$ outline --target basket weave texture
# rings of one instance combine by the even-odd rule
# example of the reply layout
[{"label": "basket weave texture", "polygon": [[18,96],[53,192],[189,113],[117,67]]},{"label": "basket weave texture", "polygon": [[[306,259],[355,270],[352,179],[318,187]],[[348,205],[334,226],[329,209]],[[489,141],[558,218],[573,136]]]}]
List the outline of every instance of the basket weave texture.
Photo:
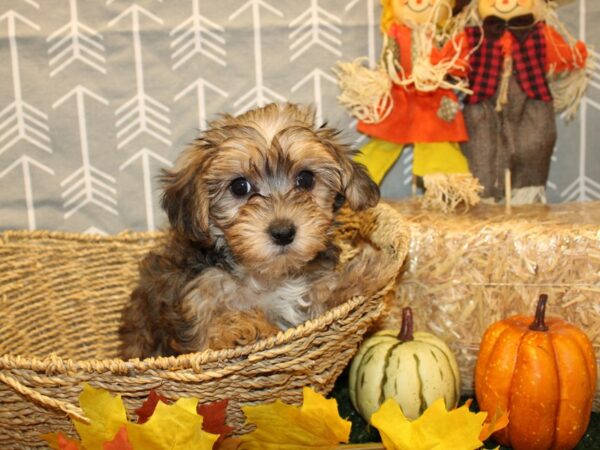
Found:
[{"label": "basket weave texture", "polygon": [[[171,400],[181,397],[196,397],[203,403],[229,398],[228,421],[240,433],[246,431],[240,406],[273,401],[278,398],[297,405],[302,399],[302,388],[308,385],[325,394],[331,390],[336,379],[354,354],[364,334],[381,313],[384,297],[395,287],[395,279],[390,279],[382,290],[369,297],[354,297],[316,319],[249,346],[219,351],[206,351],[182,356],[123,361],[117,357],[118,341],[117,332],[122,308],[137,280],[139,260],[163,238],[161,233],[127,233],[106,237],[50,232],[8,231],[0,234],[0,449],[44,447],[40,434],[59,430],[75,435],[69,416],[82,419],[83,413],[78,406],[78,398],[84,382],[120,395],[132,417],[152,388]],[[367,240],[390,255],[399,272],[407,252],[409,239],[406,227],[399,226],[401,216],[386,204],[359,214],[342,215],[336,239],[342,248],[343,261],[352,258],[356,239]]]}]

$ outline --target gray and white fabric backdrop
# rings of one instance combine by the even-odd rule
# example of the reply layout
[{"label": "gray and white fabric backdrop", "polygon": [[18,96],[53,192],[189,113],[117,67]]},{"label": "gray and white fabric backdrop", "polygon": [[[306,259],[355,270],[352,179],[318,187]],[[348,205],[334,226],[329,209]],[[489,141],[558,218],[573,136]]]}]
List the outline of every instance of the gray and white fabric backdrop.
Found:
[{"label": "gray and white fabric backdrop", "polygon": [[[345,140],[361,145],[352,120],[336,102],[338,90],[331,68],[337,60],[367,56],[373,61],[379,53],[380,39],[378,28],[380,11],[379,0],[0,0],[0,229],[45,229],[103,233],[160,228],[166,221],[158,205],[159,194],[156,178],[161,168],[170,166],[179,152],[220,112],[238,112],[273,101],[315,102],[319,121],[344,129]],[[600,199],[600,74],[596,72],[577,118],[570,124],[559,123],[559,139],[552,164],[548,193],[551,202]],[[600,0],[567,0],[558,12],[573,35],[600,49]],[[385,180],[382,190],[385,197],[409,196],[411,154],[407,151]]]}]

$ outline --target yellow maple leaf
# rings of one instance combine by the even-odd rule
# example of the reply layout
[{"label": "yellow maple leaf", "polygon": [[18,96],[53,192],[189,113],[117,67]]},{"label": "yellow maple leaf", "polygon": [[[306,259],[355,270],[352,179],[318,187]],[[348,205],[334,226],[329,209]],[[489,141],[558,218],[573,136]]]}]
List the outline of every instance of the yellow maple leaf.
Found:
[{"label": "yellow maple leaf", "polygon": [[203,417],[197,414],[196,410],[198,399],[182,398],[170,406],[162,402],[158,402],[153,414],[148,421],[143,424],[128,423],[126,426],[129,440],[134,449],[154,449],[185,450],[189,449],[202,450],[211,450],[218,436],[202,430]]},{"label": "yellow maple leaf", "polygon": [[379,430],[384,447],[388,450],[471,450],[479,448],[483,445],[479,438],[487,413],[471,413],[466,405],[447,412],[442,397],[436,401],[416,420],[411,421],[406,418],[398,404],[392,398],[385,401],[377,412],[371,416],[371,424]]},{"label": "yellow maple leaf", "polygon": [[86,424],[73,418],[73,423],[81,439],[83,447],[87,450],[102,450],[104,442],[112,440],[121,427],[127,422],[127,416],[126,411],[120,396],[114,396],[102,389],[96,389],[84,382],[82,392],[79,398],[79,403],[90,423]]},{"label": "yellow maple leaf", "polygon": [[247,422],[255,424],[257,429],[240,437],[241,447],[245,450],[275,450],[283,448],[287,450],[304,450],[317,449],[321,450],[336,449],[339,443],[348,442],[351,426],[350,422],[341,418],[338,412],[336,399],[327,400],[310,388],[305,387],[303,391],[303,405],[299,407],[286,404],[278,400],[274,403],[264,405],[248,406],[242,408],[247,418]]},{"label": "yellow maple leaf", "polygon": [[[102,389],[96,389],[84,383],[82,393],[79,398],[81,407],[91,423],[87,424],[76,420],[72,421],[81,439],[82,448],[86,450],[103,450],[104,443],[112,441],[121,428],[125,427],[128,441],[134,450],[185,450],[192,448],[199,450],[211,450],[218,436],[202,430],[203,417],[196,413],[198,399],[182,398],[171,406],[159,401],[149,420],[143,424],[136,424],[128,421],[126,411],[120,396],[114,396]],[[55,432],[44,436],[51,446],[56,442]]]},{"label": "yellow maple leaf", "polygon": [[495,432],[508,426],[509,420],[509,416],[508,411],[501,410],[500,408],[496,408],[494,415],[490,417],[488,417],[482,429],[479,437],[482,441],[486,440]]}]

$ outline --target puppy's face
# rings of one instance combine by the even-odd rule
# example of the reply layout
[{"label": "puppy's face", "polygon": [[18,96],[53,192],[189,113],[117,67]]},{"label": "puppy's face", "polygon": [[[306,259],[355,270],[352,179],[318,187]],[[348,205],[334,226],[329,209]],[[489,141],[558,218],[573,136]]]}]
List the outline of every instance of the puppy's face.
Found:
[{"label": "puppy's face", "polygon": [[364,168],[352,161],[350,149],[337,143],[334,130],[325,128],[315,129],[311,111],[291,105],[272,105],[234,117],[227,116],[213,123],[212,128],[203,134],[196,145],[182,154],[174,171],[166,173],[163,179],[165,186],[163,205],[175,230],[205,245],[226,246],[246,272],[279,278],[300,269],[326,248],[330,239],[329,235],[335,212],[345,198],[352,209],[359,209],[374,206],[379,198],[379,190],[368,176]]}]

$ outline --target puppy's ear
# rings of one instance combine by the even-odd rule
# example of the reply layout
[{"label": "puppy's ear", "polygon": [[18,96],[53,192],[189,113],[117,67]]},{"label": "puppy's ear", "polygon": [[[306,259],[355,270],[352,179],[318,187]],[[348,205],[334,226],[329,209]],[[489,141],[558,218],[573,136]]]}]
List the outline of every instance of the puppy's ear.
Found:
[{"label": "puppy's ear", "polygon": [[209,212],[209,204],[207,190],[202,181],[202,174],[207,164],[207,153],[202,148],[192,147],[182,154],[173,170],[164,170],[160,179],[164,189],[161,200],[161,205],[167,215],[172,228],[178,233],[194,241],[205,243],[210,241],[208,216]]},{"label": "puppy's ear", "polygon": [[375,206],[378,202],[380,198],[380,191],[378,186],[370,177],[365,166],[353,160],[355,152],[349,146],[338,143],[337,140],[338,131],[328,128],[323,127],[317,130],[317,134],[330,151],[338,163],[341,169],[341,180],[342,184],[340,193],[347,201],[351,209],[356,210],[360,210]]},{"label": "puppy's ear", "polygon": [[371,179],[365,166],[352,160],[351,157],[346,157],[350,167],[344,193],[350,207],[354,210],[360,210],[375,206],[378,202],[380,198],[380,191],[378,185]]}]

